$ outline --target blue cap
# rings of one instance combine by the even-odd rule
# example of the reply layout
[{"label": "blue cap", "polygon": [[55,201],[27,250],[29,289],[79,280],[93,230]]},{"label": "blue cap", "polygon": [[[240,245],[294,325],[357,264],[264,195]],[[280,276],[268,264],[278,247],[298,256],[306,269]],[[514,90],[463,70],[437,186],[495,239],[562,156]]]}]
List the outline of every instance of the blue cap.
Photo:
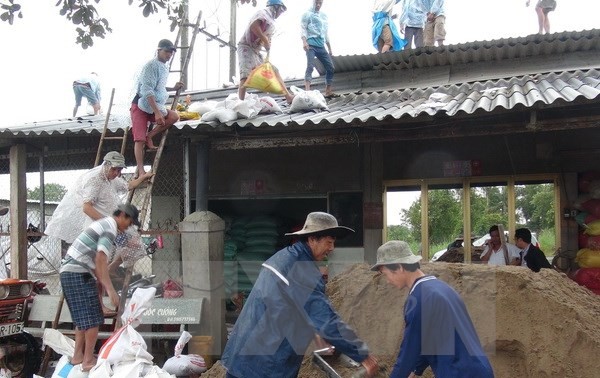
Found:
[{"label": "blue cap", "polygon": [[288,9],[287,8],[283,2],[282,0],[268,0],[267,2],[267,6],[273,6],[278,5],[282,7],[283,7],[284,11]]}]

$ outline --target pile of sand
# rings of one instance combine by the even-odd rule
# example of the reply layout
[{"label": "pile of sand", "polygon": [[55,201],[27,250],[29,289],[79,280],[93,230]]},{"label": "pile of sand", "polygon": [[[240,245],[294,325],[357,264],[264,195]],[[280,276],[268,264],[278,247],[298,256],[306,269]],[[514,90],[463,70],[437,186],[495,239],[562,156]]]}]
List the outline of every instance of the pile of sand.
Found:
[{"label": "pile of sand", "polygon": [[[435,275],[455,288],[464,299],[483,345],[487,352],[497,377],[591,377],[597,375],[598,365],[595,357],[600,355],[600,297],[553,270],[542,270],[539,274],[521,267],[491,267],[484,265],[429,263],[422,266],[425,273]],[[367,265],[357,265],[332,279],[327,288],[331,301],[344,320],[354,327],[360,337],[364,339],[385,368],[381,376],[387,376],[396,358],[403,331],[403,306],[408,290],[398,290],[387,283],[384,278],[369,270]],[[298,377],[325,378],[325,374],[313,365],[307,356]],[[223,368],[217,366],[209,371],[210,377],[224,377]],[[429,369],[424,376],[432,377]]]}]

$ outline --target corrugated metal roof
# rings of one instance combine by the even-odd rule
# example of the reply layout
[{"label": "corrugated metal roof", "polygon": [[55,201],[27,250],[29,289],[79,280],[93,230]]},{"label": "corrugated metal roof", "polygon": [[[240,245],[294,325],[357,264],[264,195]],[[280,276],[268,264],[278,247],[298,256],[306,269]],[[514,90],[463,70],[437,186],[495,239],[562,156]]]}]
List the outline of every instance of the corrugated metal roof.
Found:
[{"label": "corrugated metal roof", "polygon": [[342,56],[333,57],[336,73],[373,70],[395,70],[411,68],[420,68],[481,62],[488,62],[536,56],[553,55],[575,51],[592,51],[600,49],[600,30],[594,30],[575,32],[566,32],[542,35],[536,34],[524,37],[487,41],[481,41],[438,47],[426,47],[382,54],[377,54]]},{"label": "corrugated metal roof", "polygon": [[[490,112],[499,108],[512,109],[518,106],[531,107],[540,104],[546,105],[561,101],[568,103],[580,98],[590,100],[600,98],[600,71],[596,69],[584,70],[532,74],[497,80],[484,80],[457,84],[418,88],[380,90],[362,93],[358,92],[346,94],[329,102],[329,110],[319,112],[274,114],[264,115],[251,119],[242,119],[227,123],[226,126],[255,127],[280,127],[300,125],[333,125],[421,116],[471,114],[477,111]],[[586,32],[560,33],[549,36],[538,35],[522,38],[449,46],[442,48],[426,48],[420,51],[368,55],[340,58],[347,66],[340,67],[338,60],[336,71],[352,70],[393,69],[403,68],[402,58],[416,53],[411,63],[421,67],[425,65],[454,64],[467,61],[479,62],[500,59],[516,58],[527,55],[596,50],[600,47],[600,29]],[[102,131],[105,121],[102,115],[26,124],[0,130],[0,135],[10,136],[57,135],[68,133],[82,134]],[[176,124],[177,129],[216,127],[217,123],[203,123],[199,121],[183,121]],[[193,97],[224,98],[235,89],[196,92]],[[107,128],[113,132],[124,129],[115,117],[111,117]],[[437,54],[438,58],[424,57],[418,54]],[[392,81],[387,87],[394,86]]]},{"label": "corrugated metal roof", "polygon": [[[511,109],[520,105],[527,109],[538,104],[548,105],[560,100],[568,103],[580,98],[590,100],[600,98],[600,71],[596,70],[582,71],[531,75],[505,80],[499,80],[424,89],[411,89],[365,93],[353,93],[344,95],[329,102],[329,110],[317,112],[272,114],[264,115],[251,119],[242,119],[227,123],[227,126],[251,127],[336,124],[349,124],[355,122],[379,121],[426,115],[431,116],[442,113],[451,117],[460,113],[471,114],[478,110],[490,112],[498,108]],[[87,118],[76,122],[62,121],[48,122],[24,125],[3,131],[3,133],[11,132],[15,135],[49,134],[101,132],[105,120],[101,116]],[[191,128],[195,129],[207,126],[215,127],[218,123],[205,123],[198,121],[181,121],[175,125],[179,129]],[[112,132],[121,129],[117,121],[113,119],[108,126]]]}]

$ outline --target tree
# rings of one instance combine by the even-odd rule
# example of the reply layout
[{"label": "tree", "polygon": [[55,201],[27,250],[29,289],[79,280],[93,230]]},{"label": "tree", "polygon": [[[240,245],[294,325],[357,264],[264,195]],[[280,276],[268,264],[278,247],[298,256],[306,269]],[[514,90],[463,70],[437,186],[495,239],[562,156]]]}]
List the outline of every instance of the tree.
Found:
[{"label": "tree", "polygon": [[[68,190],[62,185],[53,183],[48,183],[44,185],[45,197],[45,201],[60,202]],[[37,201],[41,200],[40,195],[40,188],[39,186],[27,191],[27,199]]]},{"label": "tree", "polygon": [[[100,0],[57,0],[56,6],[61,8],[59,13],[77,26],[76,30],[77,34],[76,43],[81,45],[83,49],[93,46],[94,38],[105,38],[106,33],[112,32],[108,20],[100,15],[93,3],[99,4]],[[135,1],[142,10],[142,15],[146,17],[159,12],[166,11],[168,19],[171,21],[170,28],[172,32],[180,22],[184,15],[186,4],[189,0],[128,0],[130,7]],[[15,17],[23,19],[22,6],[13,0],[0,0],[0,20],[13,25]],[[239,1],[243,4],[250,3],[251,0],[230,0],[233,1]],[[253,6],[256,6],[256,0],[252,0]]]}]

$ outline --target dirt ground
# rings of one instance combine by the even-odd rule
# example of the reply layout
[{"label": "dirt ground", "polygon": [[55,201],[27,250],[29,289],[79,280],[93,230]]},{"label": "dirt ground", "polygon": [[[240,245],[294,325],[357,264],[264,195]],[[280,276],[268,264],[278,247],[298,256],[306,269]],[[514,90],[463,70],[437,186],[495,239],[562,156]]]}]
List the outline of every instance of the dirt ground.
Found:
[{"label": "dirt ground", "polygon": [[[434,274],[455,288],[464,299],[484,347],[497,377],[597,377],[598,364],[596,358],[600,353],[600,297],[553,270],[542,270],[539,274],[520,267],[490,267],[483,265],[437,263],[423,264],[422,270],[428,274]],[[352,267],[332,280],[327,287],[328,294],[333,304],[343,319],[355,328],[359,336],[365,340],[374,354],[378,357],[383,368],[380,376],[388,376],[398,351],[403,330],[403,306],[408,290],[399,290],[386,283],[384,279],[368,269],[366,263]],[[298,377],[311,378],[326,378],[325,374],[306,357]],[[225,376],[223,367],[217,364],[201,377],[221,378]],[[344,378],[351,377],[355,370],[341,368],[335,361],[331,362]],[[434,377],[429,368],[423,376]]]}]

